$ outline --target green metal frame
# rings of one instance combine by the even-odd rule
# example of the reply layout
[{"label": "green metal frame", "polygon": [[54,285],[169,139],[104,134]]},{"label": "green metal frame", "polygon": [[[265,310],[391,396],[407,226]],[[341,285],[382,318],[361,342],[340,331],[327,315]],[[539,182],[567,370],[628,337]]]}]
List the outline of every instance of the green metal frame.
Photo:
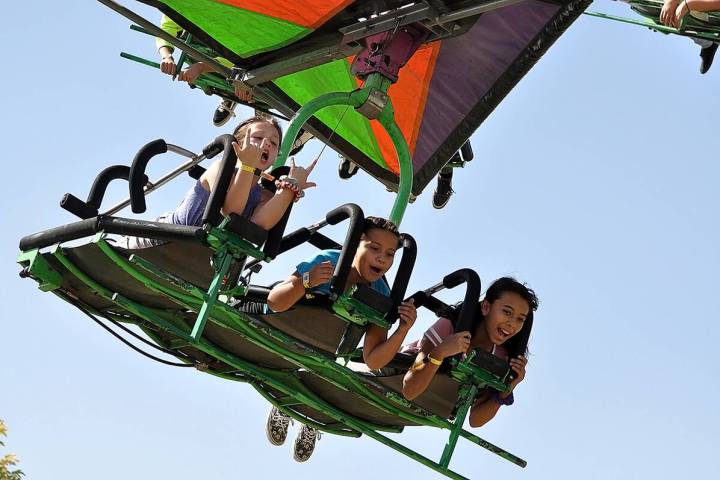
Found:
[{"label": "green metal frame", "polygon": [[[611,15],[599,12],[589,11],[585,11],[584,14],[595,17],[648,28],[664,34],[673,34],[693,38],[709,40],[716,42],[720,41],[720,26],[714,26],[706,24],[694,18],[689,14],[684,16],[680,28],[671,27],[664,25],[656,18],[651,18],[643,15],[646,20],[641,20]],[[658,7],[662,3],[643,0],[634,0],[628,4],[649,7]],[[715,17],[720,19],[720,14],[716,14]],[[641,15],[640,12],[635,12]]]},{"label": "green metal frame", "polygon": [[363,106],[368,100],[371,94],[378,92],[386,97],[386,102],[376,118],[385,129],[393,142],[399,160],[400,178],[398,192],[389,217],[392,222],[399,226],[409,201],[412,188],[413,176],[412,162],[407,143],[394,118],[394,110],[391,99],[386,94],[392,82],[378,73],[372,73],[367,78],[361,88],[352,92],[334,92],[325,94],[310,101],[299,109],[292,119],[284,137],[275,167],[285,165],[289,153],[302,126],[316,113],[324,108],[340,105],[347,105],[357,109]]},{"label": "green metal frame", "polygon": [[[231,367],[232,372],[203,369],[216,376],[248,383],[272,404],[297,420],[329,433],[347,436],[367,435],[450,478],[461,479],[465,478],[448,468],[458,438],[463,437],[520,466],[526,466],[525,461],[494,445],[464,430],[462,426],[478,389],[487,386],[503,391],[507,388],[497,377],[470,364],[470,358],[456,364],[454,376],[464,381],[462,403],[453,422],[426,411],[397,393],[386,389],[340,364],[328,355],[313,348],[216,300],[208,302],[217,295],[212,282],[209,290],[205,291],[135,255],[127,259],[114,250],[104,239],[104,234],[97,234],[92,240],[102,252],[122,270],[154,292],[163,296],[179,306],[177,310],[150,308],[109,290],[74,264],[64,253],[63,247],[58,244],[49,252],[66,270],[99,296],[113,303],[115,311],[119,307],[127,314],[119,315],[121,321],[138,324],[153,341],[168,348],[192,347]],[[202,326],[188,327],[182,311],[190,311],[217,325],[230,329],[255,345],[275,354],[298,367],[317,375],[339,388],[352,392],[358,400],[411,423],[450,430],[450,437],[439,463],[426,457],[379,433],[402,431],[402,427],[379,425],[352,416],[319,397],[302,384],[295,371],[281,371],[257,366],[218,347],[202,337]],[[44,291],[55,291],[60,297],[89,311],[94,310],[80,301],[61,294],[63,279],[38,250],[21,253],[18,260],[25,268],[26,275],[36,279]],[[335,420],[332,424],[320,424],[293,409],[297,405],[307,406]],[[153,329],[164,331],[175,339],[168,343],[162,342]],[[215,262],[215,280],[223,277],[224,264]],[[225,250],[217,253],[233,260],[233,254]],[[365,321],[376,323],[377,318]]]}]

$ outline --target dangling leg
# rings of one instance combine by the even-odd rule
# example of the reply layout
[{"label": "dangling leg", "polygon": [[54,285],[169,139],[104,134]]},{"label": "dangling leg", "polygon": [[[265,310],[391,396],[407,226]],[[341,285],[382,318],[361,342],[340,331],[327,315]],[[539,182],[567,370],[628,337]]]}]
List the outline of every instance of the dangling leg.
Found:
[{"label": "dangling leg", "polygon": [[443,208],[448,202],[451,196],[454,192],[452,189],[452,185],[453,167],[446,165],[440,172],[437,178],[438,180],[437,186],[434,192],[433,197],[432,204],[434,208],[439,209]]},{"label": "dangling leg", "polygon": [[701,47],[700,56],[701,57],[700,72],[701,74],[705,74],[710,68],[713,62],[716,52],[718,48],[718,43],[705,39],[697,39],[693,38],[693,41]]},{"label": "dangling leg", "polygon": [[220,127],[226,124],[231,118],[235,116],[234,111],[237,104],[229,100],[222,100],[222,101],[215,111],[213,115],[213,126]]},{"label": "dangling leg", "polygon": [[341,157],[340,163],[338,167],[338,174],[341,179],[348,179],[355,175],[359,169],[359,167],[351,161],[344,157]]}]

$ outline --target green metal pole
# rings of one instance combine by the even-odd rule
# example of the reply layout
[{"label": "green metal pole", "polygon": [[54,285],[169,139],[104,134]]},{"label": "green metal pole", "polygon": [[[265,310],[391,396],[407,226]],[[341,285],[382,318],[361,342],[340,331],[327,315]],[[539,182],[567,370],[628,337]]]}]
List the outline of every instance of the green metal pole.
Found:
[{"label": "green metal pole", "polygon": [[[655,22],[651,20],[645,20],[643,21],[596,12],[591,11],[587,11],[583,14],[595,17],[633,25],[642,26],[666,34],[674,34],[682,36],[701,39],[705,39],[713,41],[718,41],[720,35],[704,32],[699,32],[689,33],[683,30],[683,26],[679,29],[673,27],[669,27]],[[684,18],[683,25],[687,22]]]},{"label": "green metal pole", "polygon": [[333,92],[322,95],[312,100],[299,109],[291,120],[284,137],[278,157],[275,162],[274,167],[282,166],[286,163],[288,155],[297,136],[302,126],[318,111],[329,106],[340,105],[349,105],[357,108],[359,104],[353,94],[357,92]]},{"label": "green metal pole", "polygon": [[389,122],[384,121],[384,115],[380,119],[381,123],[387,131],[394,144],[399,160],[400,179],[398,192],[393,206],[389,218],[395,225],[399,227],[408,204],[412,188],[413,180],[413,168],[408,146],[406,141],[399,128],[393,119]]},{"label": "green metal pole", "polygon": [[454,426],[451,432],[447,443],[441,456],[440,465],[444,467],[448,467],[459,437],[467,414],[475,399],[478,389],[477,385],[471,385],[469,386],[464,386],[460,391],[460,397],[465,399],[458,411],[456,415]]},{"label": "green metal pole", "polygon": [[207,296],[199,312],[191,334],[192,340],[198,340],[201,336],[211,310],[217,300],[218,293],[223,280],[231,264],[234,257],[225,251],[219,254],[215,259],[219,259],[220,265],[217,269],[208,291]]}]

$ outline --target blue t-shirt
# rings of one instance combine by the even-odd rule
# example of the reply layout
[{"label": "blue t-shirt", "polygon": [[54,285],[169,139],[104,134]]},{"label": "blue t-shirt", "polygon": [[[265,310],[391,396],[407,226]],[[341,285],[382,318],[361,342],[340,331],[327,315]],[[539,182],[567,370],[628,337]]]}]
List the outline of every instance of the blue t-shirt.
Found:
[{"label": "blue t-shirt", "polygon": [[[337,264],[341,253],[339,250],[329,249],[327,250],[323,250],[313,257],[297,265],[296,269],[298,273],[302,274],[311,270],[314,266],[323,262],[330,261],[335,267]],[[389,297],[391,293],[386,281],[382,278],[371,283],[370,287],[376,291],[388,297]],[[313,292],[321,294],[330,295],[330,282],[316,286],[312,290]]]}]

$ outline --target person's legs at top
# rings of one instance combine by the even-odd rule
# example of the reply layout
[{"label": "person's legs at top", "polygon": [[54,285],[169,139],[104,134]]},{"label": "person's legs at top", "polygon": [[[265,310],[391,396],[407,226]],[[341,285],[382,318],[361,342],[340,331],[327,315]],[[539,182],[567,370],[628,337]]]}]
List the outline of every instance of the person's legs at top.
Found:
[{"label": "person's legs at top", "polygon": [[452,185],[453,167],[445,166],[438,175],[437,180],[438,178],[437,186],[434,192],[432,202],[433,207],[437,209],[443,208],[448,202],[451,196],[454,192],[452,189]]},{"label": "person's legs at top", "polygon": [[220,127],[226,124],[229,120],[235,116],[234,111],[237,104],[229,100],[223,99],[215,111],[213,115],[213,126]]},{"label": "person's legs at top", "polygon": [[718,48],[718,43],[705,39],[701,39],[693,38],[694,42],[701,47],[700,54],[701,59],[700,70],[700,74],[704,74],[709,70],[712,65],[714,58]]}]

